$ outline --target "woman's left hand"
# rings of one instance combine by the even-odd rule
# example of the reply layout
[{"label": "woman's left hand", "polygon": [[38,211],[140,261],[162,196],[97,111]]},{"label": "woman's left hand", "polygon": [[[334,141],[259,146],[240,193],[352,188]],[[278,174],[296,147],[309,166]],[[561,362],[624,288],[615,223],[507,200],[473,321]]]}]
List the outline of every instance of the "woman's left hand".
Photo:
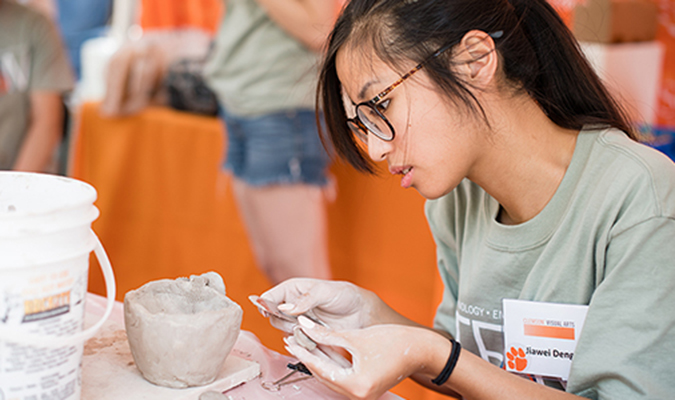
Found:
[{"label": "woman's left hand", "polygon": [[[377,325],[362,329],[339,331],[334,331],[316,324],[304,317],[300,317],[302,331],[319,345],[315,350],[309,351],[303,347],[292,337],[286,338],[287,350],[305,364],[319,380],[332,389],[353,399],[376,399],[411,374],[428,372],[430,376],[438,373],[430,364],[435,356],[445,357],[450,350],[451,343],[439,334],[424,328],[401,325]],[[329,349],[337,347],[342,348],[351,354],[351,364],[336,352]]]}]

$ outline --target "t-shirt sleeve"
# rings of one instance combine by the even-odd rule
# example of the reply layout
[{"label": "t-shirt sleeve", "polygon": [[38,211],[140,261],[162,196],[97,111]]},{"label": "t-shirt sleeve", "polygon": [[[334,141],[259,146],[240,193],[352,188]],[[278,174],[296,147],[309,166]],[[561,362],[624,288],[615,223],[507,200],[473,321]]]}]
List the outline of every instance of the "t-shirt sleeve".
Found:
[{"label": "t-shirt sleeve", "polygon": [[61,93],[66,92],[72,89],[74,85],[73,73],[58,31],[52,22],[42,15],[35,15],[31,23],[31,55],[32,59],[31,72],[31,91],[55,91]]},{"label": "t-shirt sleeve", "polygon": [[452,212],[452,198],[447,197],[441,199],[427,202],[425,206],[425,211],[430,228],[436,244],[438,269],[444,287],[442,300],[437,309],[434,321],[434,328],[448,332],[455,338],[457,334],[455,313],[458,296],[458,280],[459,276],[458,269],[456,241],[452,228],[454,216]]},{"label": "t-shirt sleeve", "polygon": [[675,390],[675,305],[675,219],[671,217],[654,217],[613,236],[606,249],[604,275],[597,278],[601,281],[591,300],[586,320],[575,353],[567,390],[581,396],[598,399],[671,398]]}]

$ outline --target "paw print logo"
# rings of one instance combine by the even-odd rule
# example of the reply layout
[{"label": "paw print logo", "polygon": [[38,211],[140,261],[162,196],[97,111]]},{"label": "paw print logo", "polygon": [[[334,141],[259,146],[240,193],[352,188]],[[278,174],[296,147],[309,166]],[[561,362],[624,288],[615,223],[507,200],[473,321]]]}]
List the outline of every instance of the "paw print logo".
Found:
[{"label": "paw print logo", "polygon": [[520,372],[524,370],[527,366],[527,361],[525,353],[522,348],[511,347],[510,351],[507,352],[508,366],[511,370],[514,370]]}]

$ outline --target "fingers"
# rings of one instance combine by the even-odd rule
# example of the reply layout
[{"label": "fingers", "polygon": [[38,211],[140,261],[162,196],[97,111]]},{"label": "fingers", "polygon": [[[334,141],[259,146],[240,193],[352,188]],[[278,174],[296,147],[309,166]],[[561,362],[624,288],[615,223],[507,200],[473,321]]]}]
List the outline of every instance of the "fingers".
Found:
[{"label": "fingers", "polygon": [[321,345],[317,348],[325,354],[338,365],[343,368],[353,368],[353,364],[340,353],[333,348]]},{"label": "fingers", "polygon": [[293,328],[293,336],[297,343],[309,351],[313,350],[317,347],[317,343],[308,337],[302,330],[301,326],[298,325]]},{"label": "fingers", "polygon": [[[333,347],[338,347],[350,352],[352,348],[348,340],[344,337],[344,332],[339,333],[326,328],[315,323],[304,316],[299,317],[300,328],[305,335],[315,343],[321,345],[317,349],[342,368],[352,368],[352,363],[348,360],[339,352],[333,349]],[[296,343],[298,342],[296,338]],[[301,345],[302,343],[297,343]],[[307,346],[302,346],[306,348]]]},{"label": "fingers", "polygon": [[327,286],[326,281],[308,278],[293,278],[283,282],[259,296],[279,304],[279,309],[285,313],[293,315],[297,315],[305,313],[309,311],[313,308],[325,302],[323,291],[318,289]]},{"label": "fingers", "polygon": [[293,350],[292,354],[298,357],[298,354],[302,356],[306,357],[305,353],[296,348],[298,347],[302,349],[309,354],[318,359],[328,363],[333,363],[334,361],[327,353],[317,347],[311,350],[299,343],[297,337],[293,336],[288,336],[283,338],[284,343],[285,343],[287,348],[291,348]]},{"label": "fingers", "polygon": [[[382,343],[382,335],[374,335],[366,329],[339,331],[334,331],[319,325],[300,315],[298,319],[302,332],[319,345],[312,350],[303,347],[296,337],[290,337],[286,339],[286,350],[303,362],[320,381],[339,393],[344,394],[351,398],[365,398],[372,399],[377,398],[407,375],[399,373],[399,368],[394,365],[389,365],[387,357],[380,358],[388,349],[387,345]],[[351,353],[352,363],[344,358],[339,352],[335,351],[338,347]],[[393,374],[381,374],[381,369],[386,372],[393,368]],[[372,347],[376,348],[375,352],[369,351]]]},{"label": "fingers", "polygon": [[291,323],[272,316],[270,316],[269,319],[271,325],[275,328],[284,332],[291,333],[293,332],[293,328],[297,325]]},{"label": "fingers", "polygon": [[324,305],[329,302],[329,295],[331,298],[331,291],[327,289],[326,284],[319,284],[314,286],[295,301],[294,307],[290,307],[286,312],[290,314],[297,315],[308,313],[316,319],[317,318],[313,311],[316,307],[324,306]]},{"label": "fingers", "polygon": [[[334,359],[326,353],[323,349],[318,347],[311,351],[299,345],[294,337],[288,337],[284,339],[286,350],[305,364],[312,372],[316,377],[325,382],[333,382],[340,381],[354,373],[353,370],[348,361],[342,358],[342,360]],[[343,366],[345,362],[349,365]]]},{"label": "fingers", "polygon": [[[259,299],[275,304],[275,309],[292,318],[303,315],[311,319],[315,322],[336,329],[354,329],[369,325],[370,311],[372,305],[365,303],[361,291],[354,285],[347,282],[329,281],[305,278],[293,278],[282,283],[262,294]],[[272,325],[289,333],[292,327],[286,323],[270,318]],[[268,315],[276,313],[268,311]]]},{"label": "fingers", "polygon": [[277,308],[275,304],[266,303],[263,299],[255,295],[251,295],[248,297],[252,304],[254,304],[261,315],[266,318],[270,318],[270,323],[276,328],[286,332],[290,332],[295,324],[294,321],[285,318],[281,319],[274,316],[280,314],[276,311],[269,309],[272,307]]},{"label": "fingers", "polygon": [[[263,293],[260,297],[272,301],[281,305],[285,303],[294,305],[298,298],[309,291],[309,290],[321,280],[306,278],[292,278],[283,282]],[[281,310],[287,313],[287,310]]]},{"label": "fingers", "polygon": [[269,315],[266,311],[262,304],[258,303],[257,298],[258,300],[258,296],[254,295],[249,295],[248,298],[251,303],[256,306],[257,309],[262,316],[266,318],[270,316]]}]

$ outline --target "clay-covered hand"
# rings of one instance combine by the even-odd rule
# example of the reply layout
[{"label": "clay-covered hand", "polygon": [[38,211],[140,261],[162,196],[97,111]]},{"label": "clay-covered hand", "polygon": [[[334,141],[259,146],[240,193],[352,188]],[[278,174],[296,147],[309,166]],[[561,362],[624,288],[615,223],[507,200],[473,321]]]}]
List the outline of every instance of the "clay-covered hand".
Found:
[{"label": "clay-covered hand", "polygon": [[[362,328],[371,325],[373,312],[377,307],[384,304],[375,294],[350,283],[304,278],[294,278],[283,282],[264,293],[259,297],[280,304],[279,308],[282,312],[292,315],[301,315],[309,312],[311,316],[317,318],[330,327],[337,330]],[[271,324],[278,329],[291,333],[295,324],[286,322],[274,317],[270,317]]]},{"label": "clay-covered hand", "polygon": [[[301,361],[310,369],[314,376],[335,391],[354,399],[376,399],[408,376],[417,373],[437,374],[439,371],[430,371],[428,365],[434,357],[434,353],[448,355],[451,342],[432,331],[424,328],[393,324],[376,325],[362,329],[339,331],[334,331],[314,323],[300,316],[300,323],[304,332],[320,345],[317,349],[310,351],[299,345],[293,337],[286,337],[286,349]],[[326,347],[342,347],[351,354],[351,364],[346,364],[344,359],[331,353],[326,354],[320,350]]]}]

